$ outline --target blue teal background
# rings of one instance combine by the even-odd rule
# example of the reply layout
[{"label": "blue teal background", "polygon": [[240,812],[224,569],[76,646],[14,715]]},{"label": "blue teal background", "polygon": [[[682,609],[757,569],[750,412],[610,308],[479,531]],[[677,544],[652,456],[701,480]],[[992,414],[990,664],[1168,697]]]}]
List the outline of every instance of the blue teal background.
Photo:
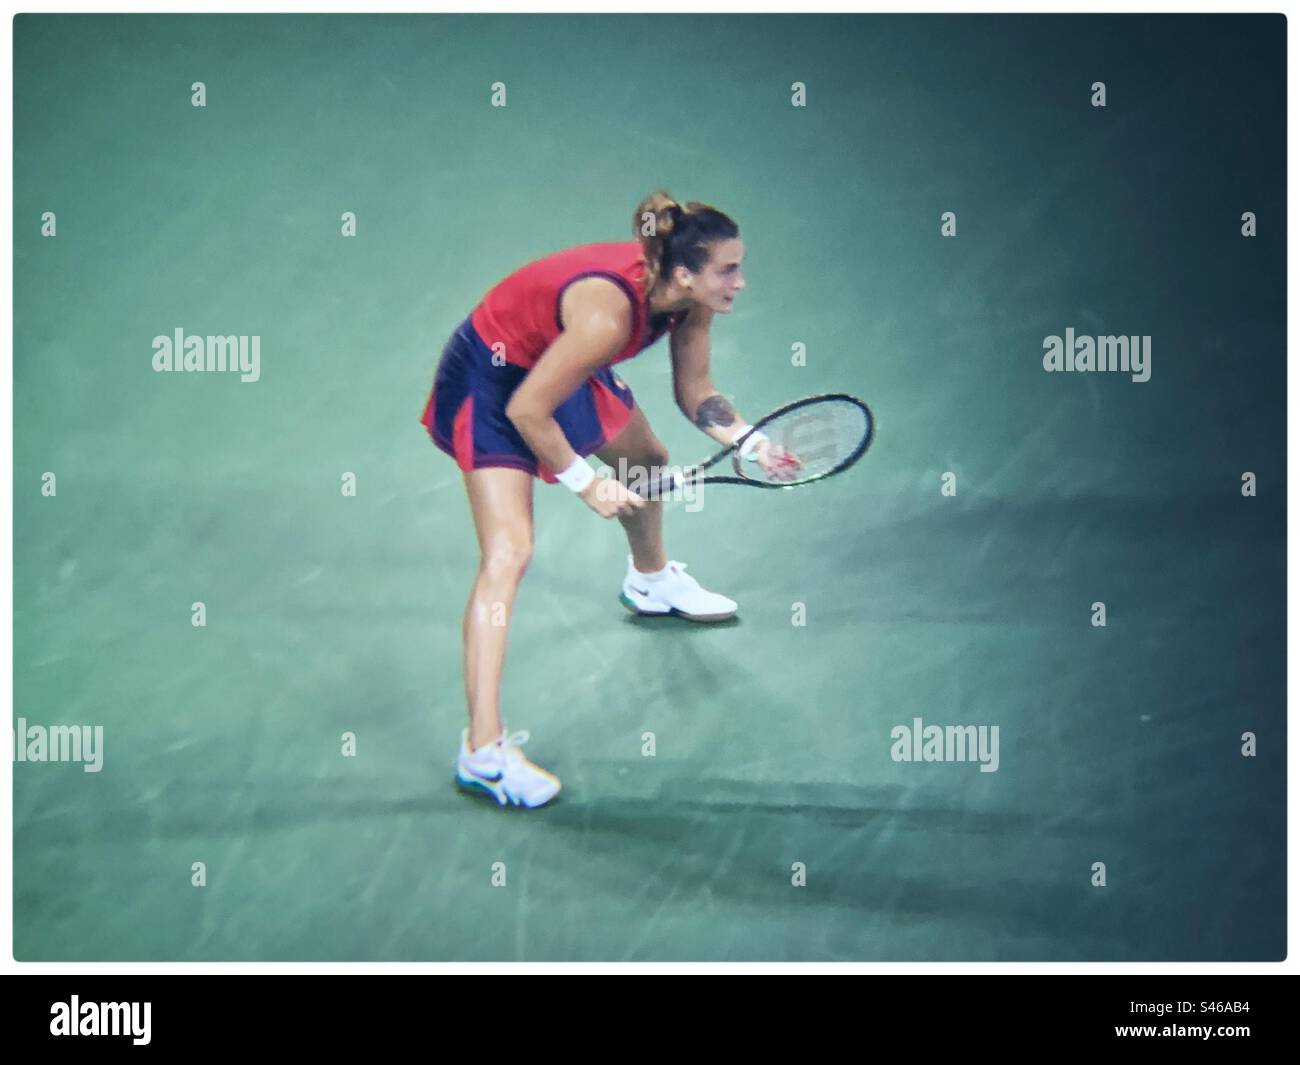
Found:
[{"label": "blue teal background", "polygon": [[[1282,17],[706,16],[112,17],[19,15],[14,22],[14,715],[36,724],[103,724],[105,765],[14,764],[14,944],[18,959],[1271,960],[1285,955],[1285,23]],[[440,346],[490,285],[524,262],[574,243],[629,238],[632,209],[654,187],[721,206],[741,224],[749,287],[713,335],[714,379],[750,418],[807,393],[847,390],[872,404],[879,434],[867,458],[845,476],[789,494],[717,489],[698,513],[668,512],[669,553],[742,604],[738,624],[708,628],[633,620],[617,604],[626,549],[621,536],[558,488],[537,487],[537,549],[514,619],[503,699],[507,724],[532,731],[529,753],[566,782],[557,806],[515,817],[455,793],[450,777],[463,719],[459,621],[478,556],[460,477],[418,425]],[[1080,334],[1151,334],[1153,379],[1042,372],[1042,338],[1071,326]],[[152,372],[151,339],[175,330],[261,336],[262,378]],[[889,730],[918,716],[928,723],[999,725],[1001,768],[893,762]],[[677,462],[713,450],[673,407],[666,344],[619,368]],[[358,236],[340,237],[342,212],[357,213]],[[957,213],[957,237],[940,237],[942,212]],[[1090,106],[1092,82],[1107,83],[1107,107]],[[1258,215],[1258,237],[1242,238],[1242,212]],[[207,84],[207,107],[190,106],[192,82]]]}]

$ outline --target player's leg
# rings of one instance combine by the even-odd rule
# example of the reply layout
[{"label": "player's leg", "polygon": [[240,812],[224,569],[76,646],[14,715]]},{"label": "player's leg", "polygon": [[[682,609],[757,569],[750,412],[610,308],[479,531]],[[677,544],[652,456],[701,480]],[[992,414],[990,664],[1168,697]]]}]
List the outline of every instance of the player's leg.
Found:
[{"label": "player's leg", "polygon": [[467,320],[456,330],[443,353],[423,419],[436,446],[454,457],[463,474],[480,551],[480,561],[463,617],[464,675],[469,717],[457,759],[456,781],[464,788],[491,796],[501,805],[541,806],[552,800],[561,788],[559,779],[524,758],[521,749],[529,734],[523,730],[506,735],[502,729],[500,695],[508,628],[519,584],[530,561],[533,541],[533,480],[536,461],[504,415],[504,409],[524,372],[494,365],[492,353]]},{"label": "player's leg", "polygon": [[[632,553],[620,600],[627,609],[642,615],[675,615],[698,621],[720,621],[734,616],[738,606],[733,600],[703,588],[694,578],[684,572],[685,565],[667,558],[663,537],[663,500],[653,499],[633,514],[620,517]],[[611,441],[596,452],[599,459],[614,470],[616,476],[623,472],[630,481],[656,479],[668,462],[668,451],[655,435],[641,409],[635,406],[627,426]]]},{"label": "player's leg", "polygon": [[464,616],[465,675],[470,721],[457,761],[457,780],[462,787],[492,796],[499,805],[543,806],[560,792],[560,779],[523,757],[521,746],[530,738],[526,730],[506,735],[501,728],[500,693],[508,627],[517,589],[532,556],[532,473],[512,468],[483,467],[464,473],[482,557]]},{"label": "player's leg", "polygon": [[[628,477],[634,479],[638,476],[649,479],[661,468],[667,465],[668,451],[655,435],[640,406],[632,408],[631,418],[619,435],[595,453],[598,458],[613,469],[617,477],[620,473],[620,459]],[[663,540],[663,500],[653,499],[632,514],[618,517],[627,536],[635,568],[643,573],[661,571],[668,561]]]},{"label": "player's leg", "polygon": [[527,731],[504,733],[501,722],[500,695],[508,628],[518,588],[531,558],[533,537],[532,473],[512,468],[485,467],[467,471],[464,476],[480,548],[480,563],[464,616],[465,680],[470,719],[457,760],[456,782],[465,789],[492,796],[498,804],[537,807],[552,801],[561,789],[560,779],[524,757],[521,747],[530,738]]},{"label": "player's leg", "polygon": [[469,742],[472,750],[494,741],[501,735],[500,692],[509,622],[519,584],[531,559],[533,540],[533,476],[521,469],[489,467],[463,473],[480,549],[480,563],[463,619],[465,683],[470,717]]}]

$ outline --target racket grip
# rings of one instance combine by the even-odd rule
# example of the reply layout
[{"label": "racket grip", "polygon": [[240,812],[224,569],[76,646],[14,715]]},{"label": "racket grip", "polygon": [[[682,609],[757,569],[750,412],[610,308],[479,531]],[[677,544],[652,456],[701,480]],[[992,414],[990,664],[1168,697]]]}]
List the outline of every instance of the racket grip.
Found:
[{"label": "racket grip", "polygon": [[637,487],[636,493],[648,499],[659,499],[673,491],[682,488],[685,482],[680,470],[672,470],[651,484]]},{"label": "racket grip", "polygon": [[668,493],[681,488],[683,481],[680,471],[676,470],[672,470],[660,477],[654,488],[656,495],[661,497]]}]

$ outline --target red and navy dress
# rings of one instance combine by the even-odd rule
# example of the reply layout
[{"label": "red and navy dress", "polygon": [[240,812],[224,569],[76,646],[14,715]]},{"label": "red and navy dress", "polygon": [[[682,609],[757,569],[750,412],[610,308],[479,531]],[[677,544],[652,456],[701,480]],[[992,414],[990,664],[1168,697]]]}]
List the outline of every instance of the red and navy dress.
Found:
[{"label": "red and navy dress", "polygon": [[512,394],[562,330],[560,303],[568,284],[595,275],[619,284],[633,307],[632,336],[624,349],[560,404],[553,414],[576,453],[586,457],[616,437],[630,420],[635,398],[610,367],[637,354],[679,325],[687,311],[650,317],[646,301],[644,264],[639,241],[591,244],[567,249],[526,264],[493,287],[452,335],[442,354],[422,420],[436,445],[453,457],[462,470],[498,466],[522,469],[554,484],[555,474],[540,462],[504,413]]}]

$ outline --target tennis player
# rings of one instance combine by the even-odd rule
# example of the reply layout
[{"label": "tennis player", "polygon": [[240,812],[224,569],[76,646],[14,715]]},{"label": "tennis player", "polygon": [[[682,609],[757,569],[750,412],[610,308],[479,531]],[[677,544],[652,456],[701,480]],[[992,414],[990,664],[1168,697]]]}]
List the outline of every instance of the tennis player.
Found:
[{"label": "tennis player", "polygon": [[[616,470],[647,472],[666,465],[669,456],[628,388],[611,368],[669,335],[676,402],[686,417],[721,445],[730,446],[751,429],[716,388],[709,374],[710,326],[715,314],[728,314],[745,283],[741,271],[744,248],[736,223],[721,211],[701,203],[680,204],[658,191],[639,204],[633,220],[634,241],[588,244],[557,252],[523,266],[493,287],[452,335],[442,354],[423,420],[435,444],[454,458],[462,471],[482,557],[464,616],[464,665],[469,717],[456,767],[459,785],[494,797],[500,805],[540,806],[554,798],[562,782],[522,755],[528,732],[503,732],[499,700],[510,613],[533,548],[533,479],[562,484],[601,517],[619,519],[631,548],[620,601],[635,614],[714,622],[735,616],[737,602],[704,588],[666,553],[662,533],[662,501],[644,499],[615,478],[598,477],[585,457],[592,454]],[[749,433],[741,452],[767,469],[786,457],[760,433]]]}]

